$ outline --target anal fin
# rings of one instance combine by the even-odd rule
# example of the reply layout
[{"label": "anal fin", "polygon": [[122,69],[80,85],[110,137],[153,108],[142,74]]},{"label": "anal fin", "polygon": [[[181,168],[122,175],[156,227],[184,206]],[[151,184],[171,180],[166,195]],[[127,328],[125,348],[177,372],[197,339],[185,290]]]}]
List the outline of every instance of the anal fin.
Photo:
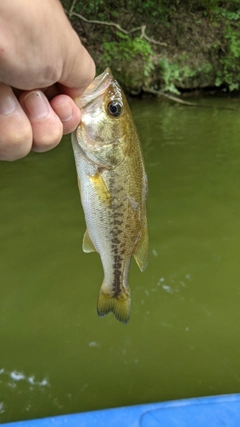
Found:
[{"label": "anal fin", "polygon": [[143,232],[140,240],[137,246],[137,248],[134,254],[134,257],[136,262],[138,266],[142,273],[145,270],[148,264],[148,236],[147,227],[146,227]]}]

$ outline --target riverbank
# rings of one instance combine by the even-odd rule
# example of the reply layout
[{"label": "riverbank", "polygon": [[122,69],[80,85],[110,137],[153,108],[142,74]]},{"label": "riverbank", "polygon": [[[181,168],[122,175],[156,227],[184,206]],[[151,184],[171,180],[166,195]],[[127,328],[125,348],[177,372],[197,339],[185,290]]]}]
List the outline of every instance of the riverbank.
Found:
[{"label": "riverbank", "polygon": [[[109,65],[120,83],[128,93],[136,94],[153,89],[167,92],[178,93],[200,89],[219,89],[225,91],[239,90],[240,84],[240,33],[239,29],[240,13],[240,1],[228,2],[221,2],[222,6],[217,6],[220,2],[215,1],[187,1],[183,3],[179,0],[171,2],[164,6],[165,2],[158,2],[158,6],[150,6],[155,2],[144,3],[137,9],[119,7],[117,11],[112,7],[106,8],[108,2],[95,2],[93,11],[93,3],[84,8],[77,1],[73,2],[65,0],[63,4],[74,27],[96,62],[98,73]],[[128,2],[124,1],[125,7]]]}]

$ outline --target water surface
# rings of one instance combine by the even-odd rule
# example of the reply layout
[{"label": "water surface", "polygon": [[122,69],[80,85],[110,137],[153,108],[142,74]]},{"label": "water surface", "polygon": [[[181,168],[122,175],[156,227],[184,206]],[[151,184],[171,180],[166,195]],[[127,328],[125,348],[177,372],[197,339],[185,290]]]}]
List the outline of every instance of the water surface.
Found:
[{"label": "water surface", "polygon": [[191,108],[158,100],[147,100],[130,103],[142,141],[149,181],[148,217],[150,240],[150,260],[148,269],[142,275],[133,260],[130,275],[130,284],[132,292],[132,310],[131,321],[127,326],[119,323],[111,314],[100,320],[96,313],[96,300],[102,280],[102,268],[98,254],[84,254],[81,248],[85,225],[77,188],[75,167],[69,138],[65,138],[59,147],[48,153],[31,155],[14,163],[0,162],[0,260],[1,282],[0,309],[0,422],[156,401],[225,393],[240,392],[240,139],[240,112],[222,110],[217,107],[236,106],[238,101],[225,99],[205,99],[198,102],[207,103],[211,108]]}]

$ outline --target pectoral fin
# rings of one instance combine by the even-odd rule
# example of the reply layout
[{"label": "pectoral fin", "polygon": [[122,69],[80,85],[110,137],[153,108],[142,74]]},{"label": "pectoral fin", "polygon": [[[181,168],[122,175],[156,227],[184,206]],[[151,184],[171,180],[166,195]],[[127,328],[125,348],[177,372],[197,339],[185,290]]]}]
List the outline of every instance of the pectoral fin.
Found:
[{"label": "pectoral fin", "polygon": [[97,252],[92,241],[89,235],[88,230],[86,230],[85,235],[84,233],[82,248],[85,253]]},{"label": "pectoral fin", "polygon": [[96,194],[100,201],[101,202],[109,206],[111,202],[111,197],[105,182],[100,173],[96,173],[95,175],[91,176],[89,176],[89,179],[93,187]]},{"label": "pectoral fin", "polygon": [[134,257],[137,264],[141,271],[142,272],[146,269],[148,262],[148,235],[147,228],[145,228],[141,238],[137,246],[137,248],[134,254]]}]

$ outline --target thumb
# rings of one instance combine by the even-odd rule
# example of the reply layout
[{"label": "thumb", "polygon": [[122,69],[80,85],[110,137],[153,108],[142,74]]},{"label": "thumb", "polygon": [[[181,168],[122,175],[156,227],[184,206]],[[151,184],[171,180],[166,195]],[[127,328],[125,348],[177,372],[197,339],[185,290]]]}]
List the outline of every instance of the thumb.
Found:
[{"label": "thumb", "polygon": [[81,43],[79,38],[73,29],[71,43],[68,45],[70,46],[65,56],[65,60],[63,66],[62,75],[58,82],[61,86],[62,92],[72,97],[73,98],[81,95],[94,79],[96,71],[95,64],[93,60],[86,49]]}]

